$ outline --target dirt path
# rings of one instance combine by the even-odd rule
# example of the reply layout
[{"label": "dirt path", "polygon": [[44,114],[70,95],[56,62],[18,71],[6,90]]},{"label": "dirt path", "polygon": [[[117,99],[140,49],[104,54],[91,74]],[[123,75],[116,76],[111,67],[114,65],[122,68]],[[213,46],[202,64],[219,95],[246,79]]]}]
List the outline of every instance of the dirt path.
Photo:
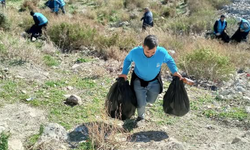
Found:
[{"label": "dirt path", "polygon": [[28,137],[34,134],[35,134],[39,133],[39,129],[40,125],[47,122],[46,113],[43,111],[36,108],[31,107],[26,104],[20,103],[16,103],[14,104],[8,104],[2,107],[0,107],[0,131],[1,133],[1,129],[10,132],[9,147],[10,150],[17,150],[22,149],[22,144],[25,140]]}]

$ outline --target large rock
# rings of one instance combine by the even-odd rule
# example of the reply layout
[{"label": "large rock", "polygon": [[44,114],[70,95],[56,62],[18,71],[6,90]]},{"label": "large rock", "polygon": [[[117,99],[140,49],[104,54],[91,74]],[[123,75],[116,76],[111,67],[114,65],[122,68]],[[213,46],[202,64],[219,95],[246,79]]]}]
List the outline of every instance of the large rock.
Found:
[{"label": "large rock", "polygon": [[49,124],[45,125],[43,132],[41,136],[42,141],[44,139],[54,139],[63,141],[67,140],[67,132],[64,127],[63,127],[60,125],[56,123],[47,123]]},{"label": "large rock", "polygon": [[9,139],[8,142],[8,147],[9,149],[7,150],[24,150],[24,148],[22,142],[18,139]]},{"label": "large rock", "polygon": [[68,137],[67,135],[67,131],[60,125],[56,123],[50,123],[46,125],[45,126],[43,132],[37,143],[34,145],[35,149],[53,150],[65,150],[68,148],[66,148],[67,146],[66,141]]}]

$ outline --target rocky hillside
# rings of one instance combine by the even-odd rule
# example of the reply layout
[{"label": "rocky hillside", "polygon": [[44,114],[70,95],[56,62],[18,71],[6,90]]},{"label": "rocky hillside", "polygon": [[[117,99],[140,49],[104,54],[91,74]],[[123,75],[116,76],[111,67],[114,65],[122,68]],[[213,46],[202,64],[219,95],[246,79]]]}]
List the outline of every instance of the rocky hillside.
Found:
[{"label": "rocky hillside", "polygon": [[[206,1],[189,0],[186,5],[181,1],[177,3],[169,1],[169,3],[150,1],[153,11],[158,13],[157,8],[164,11],[163,16],[155,15],[157,26],[146,33],[140,33],[140,22],[135,19],[131,19],[126,22],[126,14],[123,21],[117,19],[123,14],[131,12],[128,17],[137,18],[142,14],[140,7],[144,7],[144,3],[140,1],[132,1],[128,4],[126,9],[122,9],[120,1],[104,1],[111,6],[116,6],[118,11],[111,11],[111,16],[105,14],[108,6],[101,1],[94,1],[68,1],[68,14],[56,17],[47,10],[40,9],[37,3],[37,9],[45,13],[51,19],[51,25],[47,28],[52,40],[31,42],[18,35],[33,21],[25,15],[28,11],[19,13],[14,9],[7,9],[8,15],[13,18],[9,21],[11,30],[1,30],[0,35],[0,124],[0,150],[68,150],[72,149],[79,150],[91,149],[170,150],[248,150],[250,146],[250,96],[248,91],[250,90],[249,45],[245,43],[227,45],[214,40],[207,40],[199,34],[188,34],[193,31],[206,30],[198,26],[212,24],[218,15],[210,11],[212,6],[208,5]],[[146,106],[146,125],[135,128],[136,115],[125,121],[116,120],[107,116],[104,109],[104,104],[108,90],[115,81],[116,76],[121,73],[123,59],[131,46],[140,45],[141,40],[148,32],[156,34],[161,39],[160,43],[169,49],[182,71],[195,72],[206,69],[193,77],[196,82],[194,86],[185,85],[190,101],[190,112],[182,117],[170,116],[164,113],[162,106],[164,93],[159,96],[155,104]],[[80,37],[84,40],[67,38],[72,42],[56,45],[63,41],[56,41],[57,33],[56,27],[61,27],[64,22],[69,23],[64,26],[75,33],[74,27],[81,33],[89,33],[87,38],[81,34],[75,34]],[[223,7],[223,11],[228,12],[228,16],[243,16],[238,10],[244,7],[236,7],[247,0],[239,0]],[[163,66],[164,91],[166,91],[171,81],[168,70]],[[198,67],[196,60],[185,64],[186,58],[203,55]],[[21,5],[21,1],[10,1],[10,5],[14,8]],[[204,11],[195,12],[195,5],[204,5]],[[194,18],[203,16],[208,22],[200,22]],[[216,71],[216,63],[226,68]],[[228,80],[222,80],[226,73]],[[70,49],[71,53],[62,53]],[[229,61],[230,65],[220,61]],[[189,27],[191,19],[193,24]],[[20,23],[12,23],[18,20]],[[74,46],[73,50],[69,45]],[[101,11],[103,15],[97,13]],[[165,24],[160,27],[160,23]],[[81,24],[76,23],[80,20]],[[208,53],[199,53],[204,51]]]}]

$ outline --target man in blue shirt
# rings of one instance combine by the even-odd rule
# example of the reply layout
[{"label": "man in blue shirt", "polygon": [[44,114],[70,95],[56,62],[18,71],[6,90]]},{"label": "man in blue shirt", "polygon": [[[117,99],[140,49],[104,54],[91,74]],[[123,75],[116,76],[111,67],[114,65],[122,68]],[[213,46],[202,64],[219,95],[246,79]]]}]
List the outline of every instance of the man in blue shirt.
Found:
[{"label": "man in blue shirt", "polygon": [[231,38],[231,40],[234,40],[238,42],[245,41],[246,41],[247,37],[247,36],[249,33],[250,29],[250,25],[249,21],[246,20],[242,18],[238,17],[237,16],[236,20],[238,23],[239,27],[238,29]]},{"label": "man in blue shirt", "polygon": [[127,80],[127,75],[130,69],[132,61],[136,64],[133,72],[131,81],[131,85],[135,92],[137,100],[137,109],[138,115],[137,122],[144,120],[145,116],[145,107],[147,103],[154,103],[158,96],[163,90],[163,86],[160,74],[162,63],[166,63],[174,76],[178,76],[182,81],[183,77],[179,74],[175,63],[172,57],[168,53],[166,49],[158,46],[158,41],[155,35],[148,35],[144,41],[143,46],[136,47],[129,52],[124,61],[122,73],[119,77],[123,77]]},{"label": "man in blue shirt", "polygon": [[30,13],[31,17],[32,16],[35,23],[35,24],[26,32],[31,33],[31,41],[33,41],[33,37],[36,38],[42,35],[42,29],[45,28],[45,30],[48,23],[48,19],[42,14],[37,12],[36,13],[32,11]]},{"label": "man in blue shirt", "polygon": [[143,21],[142,29],[143,31],[146,30],[147,27],[153,27],[154,23],[153,22],[153,15],[151,11],[150,12],[149,8],[145,8],[144,11],[144,15],[141,19],[141,21]]},{"label": "man in blue shirt", "polygon": [[228,43],[230,39],[226,32],[225,32],[227,27],[227,23],[225,19],[225,15],[221,15],[220,19],[218,21],[217,19],[214,25],[214,33],[216,37],[216,38],[221,39],[225,42]]}]

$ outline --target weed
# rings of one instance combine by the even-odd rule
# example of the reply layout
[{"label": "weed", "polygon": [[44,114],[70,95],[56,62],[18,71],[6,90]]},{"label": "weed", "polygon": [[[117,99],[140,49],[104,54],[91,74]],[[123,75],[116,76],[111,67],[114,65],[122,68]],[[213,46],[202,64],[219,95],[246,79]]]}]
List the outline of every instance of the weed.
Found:
[{"label": "weed", "polygon": [[96,30],[85,24],[76,23],[70,24],[72,23],[60,23],[62,24],[54,25],[48,30],[48,34],[53,42],[62,49],[63,52],[70,52],[73,50],[79,49],[82,45],[85,46],[90,46],[93,44],[95,35],[96,35]]},{"label": "weed", "polygon": [[218,113],[219,118],[220,117],[227,118],[231,118],[236,119],[241,121],[247,118],[248,114],[247,113],[244,109],[236,107],[234,107],[229,110],[230,111],[222,112]]},{"label": "weed", "polygon": [[94,150],[95,149],[91,139],[87,139],[86,142],[80,143],[80,144],[77,148],[76,150]]},{"label": "weed", "polygon": [[8,30],[10,25],[8,20],[7,19],[7,18],[4,14],[0,12],[0,30],[3,29],[4,30]]},{"label": "weed", "polygon": [[91,59],[85,58],[78,58],[76,61],[76,63],[83,63],[93,61]]},{"label": "weed", "polygon": [[42,125],[40,125],[39,132],[38,134],[35,134],[27,138],[29,139],[26,140],[25,147],[27,149],[31,149],[38,140],[42,134],[44,130],[44,126]]},{"label": "weed", "polygon": [[42,58],[44,59],[44,63],[48,66],[50,67],[53,66],[58,66],[59,64],[59,63],[56,59],[49,55],[46,55]]},{"label": "weed", "polygon": [[0,135],[0,150],[8,150],[8,139],[10,135],[9,133],[2,132]]},{"label": "weed", "polygon": [[181,64],[180,62],[180,67],[186,71],[189,75],[193,75],[198,79],[204,77],[202,78],[213,80],[222,80],[226,78],[226,75],[230,74],[233,70],[234,69],[232,63],[230,62],[230,58],[221,54],[216,53],[215,51],[208,48],[200,48],[202,49],[197,49],[183,57]]}]

